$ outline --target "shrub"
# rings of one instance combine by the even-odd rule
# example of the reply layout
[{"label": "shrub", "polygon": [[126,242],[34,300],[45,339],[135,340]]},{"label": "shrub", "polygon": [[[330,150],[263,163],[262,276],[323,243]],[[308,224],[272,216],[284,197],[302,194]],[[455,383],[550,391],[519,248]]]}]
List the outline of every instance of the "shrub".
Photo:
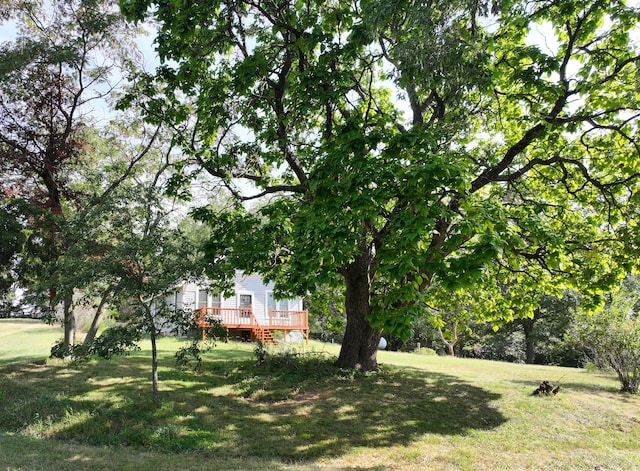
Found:
[{"label": "shrub", "polygon": [[108,359],[115,355],[125,355],[132,351],[141,350],[137,344],[141,337],[139,330],[128,326],[113,326],[103,332],[93,343],[90,348],[90,352],[103,358]]},{"label": "shrub", "polygon": [[573,335],[588,357],[600,369],[611,369],[616,373],[621,384],[623,392],[637,393],[640,385],[640,320],[634,309],[639,297],[624,289],[613,295],[611,300],[606,306],[591,313],[579,312],[576,318]]},{"label": "shrub", "polygon": [[415,353],[422,355],[433,356],[437,355],[437,352],[433,349],[425,347],[421,347],[421,348],[415,351]]}]

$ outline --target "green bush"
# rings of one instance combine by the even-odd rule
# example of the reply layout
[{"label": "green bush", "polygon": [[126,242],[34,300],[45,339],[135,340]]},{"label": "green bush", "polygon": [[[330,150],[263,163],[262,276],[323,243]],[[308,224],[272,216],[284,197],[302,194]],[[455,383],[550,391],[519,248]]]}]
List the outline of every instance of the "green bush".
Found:
[{"label": "green bush", "polygon": [[421,348],[415,351],[415,353],[422,355],[433,356],[437,355],[437,352],[433,349],[425,347],[421,347]]},{"label": "green bush", "polygon": [[612,370],[616,373],[621,384],[623,392],[637,393],[640,385],[640,320],[634,309],[639,299],[638,295],[623,289],[614,295],[606,306],[592,313],[578,312],[574,328],[573,337],[582,348],[589,359],[599,368]]},{"label": "green bush", "polygon": [[128,326],[113,326],[106,330],[96,339],[90,348],[91,353],[106,359],[110,359],[113,355],[125,355],[129,353],[127,352],[141,350],[137,344],[141,337],[139,330]]}]

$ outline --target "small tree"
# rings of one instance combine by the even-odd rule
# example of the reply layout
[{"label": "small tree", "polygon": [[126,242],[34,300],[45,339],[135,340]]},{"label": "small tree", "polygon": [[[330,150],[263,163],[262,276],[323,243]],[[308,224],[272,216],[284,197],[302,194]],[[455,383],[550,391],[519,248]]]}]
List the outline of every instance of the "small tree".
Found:
[{"label": "small tree", "polygon": [[111,216],[117,219],[117,224],[109,223],[115,243],[105,258],[109,259],[105,266],[112,269],[111,278],[116,280],[118,297],[129,309],[129,324],[132,329],[149,336],[151,341],[153,397],[155,403],[159,405],[157,338],[168,328],[181,331],[193,318],[192,313],[176,309],[164,300],[177,289],[180,282],[197,276],[200,264],[197,242],[176,224],[173,205],[163,197],[171,154],[170,150],[166,153],[164,162],[155,173],[146,175],[150,181],[139,180],[137,188],[131,186],[130,203],[120,214]]},{"label": "small tree", "polygon": [[584,350],[587,356],[600,368],[610,368],[614,370],[622,386],[621,391],[626,392],[636,393],[640,385],[640,320],[637,313],[634,309],[640,299],[640,294],[632,292],[625,288],[612,295],[610,301],[603,307],[592,312],[581,311],[577,314],[574,335],[575,339]]}]

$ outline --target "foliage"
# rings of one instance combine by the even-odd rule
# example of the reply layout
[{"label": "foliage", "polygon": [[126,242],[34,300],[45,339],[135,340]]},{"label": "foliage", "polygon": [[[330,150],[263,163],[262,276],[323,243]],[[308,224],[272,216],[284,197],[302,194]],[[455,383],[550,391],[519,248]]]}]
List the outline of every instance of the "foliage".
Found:
[{"label": "foliage", "polygon": [[346,321],[344,310],[344,288],[340,286],[336,287],[326,285],[322,286],[318,286],[310,293],[305,298],[305,305],[309,313],[309,321],[310,337],[324,341],[332,341],[341,342],[344,334],[344,329]]},{"label": "foliage", "polygon": [[637,309],[640,293],[628,291],[624,287],[619,291],[613,294],[607,305],[593,312],[579,311],[574,328],[573,337],[584,350],[587,356],[600,368],[610,368],[617,374],[623,392],[637,393],[640,386],[640,320]]},{"label": "foliage", "polygon": [[[119,140],[125,138],[115,129],[116,139],[106,149],[120,148],[133,154],[124,174],[120,173],[123,162],[105,159],[104,165],[115,167],[115,181],[104,183],[108,186],[95,203],[68,218],[64,230],[68,239],[75,241],[58,260],[56,265],[65,276],[59,278],[60,286],[70,293],[78,286],[86,287],[85,294],[93,303],[97,297],[101,306],[110,305],[117,311],[116,320],[126,326],[121,330],[113,331],[112,341],[116,343],[118,334],[125,334],[120,339],[125,345],[130,339],[128,332],[139,338],[148,334],[152,341],[154,358],[156,339],[170,330],[180,336],[196,330],[192,312],[178,309],[166,300],[185,282],[201,277],[201,255],[198,249],[201,234],[192,228],[196,223],[180,215],[176,202],[164,194],[171,175],[172,162],[175,158],[167,135],[155,133],[152,139],[138,144],[142,149]],[[151,365],[154,399],[159,403],[157,365],[155,359]],[[101,337],[87,340],[82,348],[89,354],[96,353],[95,349]],[[180,360],[184,362],[190,353],[198,354],[197,347],[185,351]],[[96,320],[101,315],[99,307],[96,311]],[[87,175],[97,176],[88,170]]]},{"label": "foliage", "polygon": [[[204,343],[200,341],[198,335],[194,335],[192,341],[186,346],[179,348],[175,355],[176,365],[179,369],[183,369],[190,365],[192,361],[195,361],[194,369],[199,370],[202,364],[202,355],[207,352],[216,345],[216,341],[222,339],[226,344],[227,340],[227,328],[218,319],[208,320],[209,327],[205,330],[206,340]],[[171,323],[175,332],[189,332],[193,335],[194,325],[193,315],[188,317],[180,316],[178,323]],[[177,328],[180,321],[184,324]]]},{"label": "foliage", "polygon": [[464,355],[479,358],[525,363],[552,364],[564,366],[582,366],[582,352],[573,345],[564,341],[564,337],[573,322],[576,310],[582,298],[574,291],[565,291],[561,297],[546,295],[542,295],[537,307],[529,317],[517,318],[509,322],[500,322],[485,324],[473,322],[469,325],[474,334],[463,341]]},{"label": "foliage", "polygon": [[290,370],[290,372],[298,370],[303,370],[308,374],[315,370],[318,376],[322,376],[327,374],[328,370],[333,370],[328,374],[333,374],[335,358],[325,352],[305,351],[301,346],[290,344],[283,344],[275,346],[267,345],[261,342],[257,342],[253,352],[256,360],[256,364],[265,368],[275,370]]},{"label": "foliage", "polygon": [[258,364],[261,364],[265,362],[267,357],[267,350],[266,346],[262,341],[258,341],[255,346],[254,348],[254,352],[253,352],[256,360]]},{"label": "foliage", "polygon": [[[640,99],[636,85],[638,53],[632,39],[640,13],[622,3],[603,1],[482,2],[454,1],[283,2],[215,1],[206,4],[151,0],[121,0],[122,11],[134,21],[158,20],[157,50],[163,63],[154,75],[139,77],[148,121],[169,120],[175,129],[188,130],[178,139],[186,156],[177,184],[186,184],[195,167],[217,179],[237,197],[238,205],[222,214],[204,208],[196,214],[213,229],[208,248],[209,273],[229,277],[237,267],[275,281],[279,294],[304,294],[323,284],[336,286],[339,274],[345,286],[345,337],[338,364],[376,370],[376,347],[382,331],[405,340],[437,289],[450,292],[487,283],[487,293],[500,294],[505,276],[491,278],[490,273],[507,272],[514,295],[487,296],[486,320],[529,316],[535,308],[519,293],[547,293],[573,286],[599,294],[634,262],[619,254],[630,237],[625,236],[625,202],[635,193],[639,172],[637,133]],[[260,197],[270,197],[256,211],[250,211],[240,203]],[[531,39],[540,24],[545,30],[545,46]]]},{"label": "foliage", "polygon": [[140,332],[130,326],[114,326],[107,329],[98,337],[90,348],[90,352],[106,359],[110,359],[114,355],[123,355],[127,354],[131,351],[135,351],[140,349],[137,343],[140,339]]},{"label": "foliage", "polygon": [[397,337],[384,334],[388,343],[387,350],[398,351],[414,351],[418,346],[432,349],[441,353],[445,353],[445,347],[442,341],[439,333],[437,329],[433,324],[432,319],[425,316],[417,319],[412,323],[411,330],[411,334],[409,338],[404,340]]},{"label": "foliage", "polygon": [[85,349],[80,345],[65,345],[64,340],[60,339],[51,347],[50,354],[51,358],[57,358],[59,359],[70,358],[74,360],[81,360],[87,358],[87,353]]},{"label": "foliage", "polygon": [[[10,17],[17,27],[16,39],[0,44],[0,172],[2,178],[3,208],[6,200],[20,210],[13,233],[23,235],[19,257],[13,257],[12,273],[22,289],[26,289],[31,302],[53,316],[57,305],[62,309],[65,328],[64,347],[72,347],[75,335],[74,294],[76,289],[88,287],[88,280],[80,280],[72,248],[77,241],[73,228],[83,221],[84,211],[99,206],[110,191],[129,175],[137,159],[124,153],[110,153],[101,167],[101,145],[108,141],[109,131],[103,132],[104,141],[96,137],[96,108],[109,108],[123,74],[134,65],[131,38],[136,30],[126,24],[112,2],[107,0],[50,0],[42,2],[11,2]],[[109,164],[118,159],[120,163],[117,169]]]},{"label": "foliage", "polygon": [[525,347],[525,340],[524,335],[521,329],[516,329],[515,326],[507,325],[497,331],[489,324],[487,325],[478,325],[475,331],[475,335],[462,344],[463,351],[462,355],[469,357],[511,362],[516,363],[525,363],[526,358]]},{"label": "foliage", "polygon": [[22,231],[23,227],[20,223],[20,213],[16,211],[15,205],[4,195],[0,195],[0,300],[7,294],[17,280],[16,268],[19,262],[19,254],[21,253],[26,237],[25,233]]},{"label": "foliage", "polygon": [[108,328],[90,344],[77,344],[65,346],[63,340],[57,341],[51,349],[51,357],[62,359],[68,358],[74,361],[86,361],[92,356],[97,356],[109,360],[115,355],[128,355],[130,352],[140,350],[138,343],[141,337],[139,330],[130,325],[120,325]]},{"label": "foliage", "polygon": [[195,361],[194,369],[200,369],[202,362],[202,354],[207,351],[207,349],[203,349],[197,339],[194,339],[189,345],[182,347],[176,351],[175,358],[176,366],[181,369],[185,368],[193,361]]},{"label": "foliage", "polygon": [[[119,215],[117,225],[111,220],[103,222],[112,230],[107,231],[112,248],[107,255],[109,262],[105,266],[105,271],[117,284],[117,304],[127,315],[127,322],[143,333],[150,336],[152,345],[152,377],[154,401],[159,404],[156,340],[167,329],[179,334],[195,331],[195,320],[192,312],[178,309],[168,299],[185,281],[197,279],[201,276],[201,255],[192,233],[184,232],[172,217],[175,209],[173,202],[163,197],[163,189],[167,182],[170,166],[170,154],[169,153],[134,187],[127,187],[122,196],[128,198],[128,202]],[[184,353],[194,353],[198,359],[197,345]],[[184,354],[179,360],[185,360]]]}]

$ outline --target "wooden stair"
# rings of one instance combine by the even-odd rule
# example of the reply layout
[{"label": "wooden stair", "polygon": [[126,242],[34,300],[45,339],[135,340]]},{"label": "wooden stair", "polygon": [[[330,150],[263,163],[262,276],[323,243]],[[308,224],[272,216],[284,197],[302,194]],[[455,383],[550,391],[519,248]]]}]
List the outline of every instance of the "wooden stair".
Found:
[{"label": "wooden stair", "polygon": [[268,345],[274,345],[277,343],[275,339],[271,330],[266,328],[257,327],[252,331],[253,337],[257,340],[263,343],[261,344]]}]

